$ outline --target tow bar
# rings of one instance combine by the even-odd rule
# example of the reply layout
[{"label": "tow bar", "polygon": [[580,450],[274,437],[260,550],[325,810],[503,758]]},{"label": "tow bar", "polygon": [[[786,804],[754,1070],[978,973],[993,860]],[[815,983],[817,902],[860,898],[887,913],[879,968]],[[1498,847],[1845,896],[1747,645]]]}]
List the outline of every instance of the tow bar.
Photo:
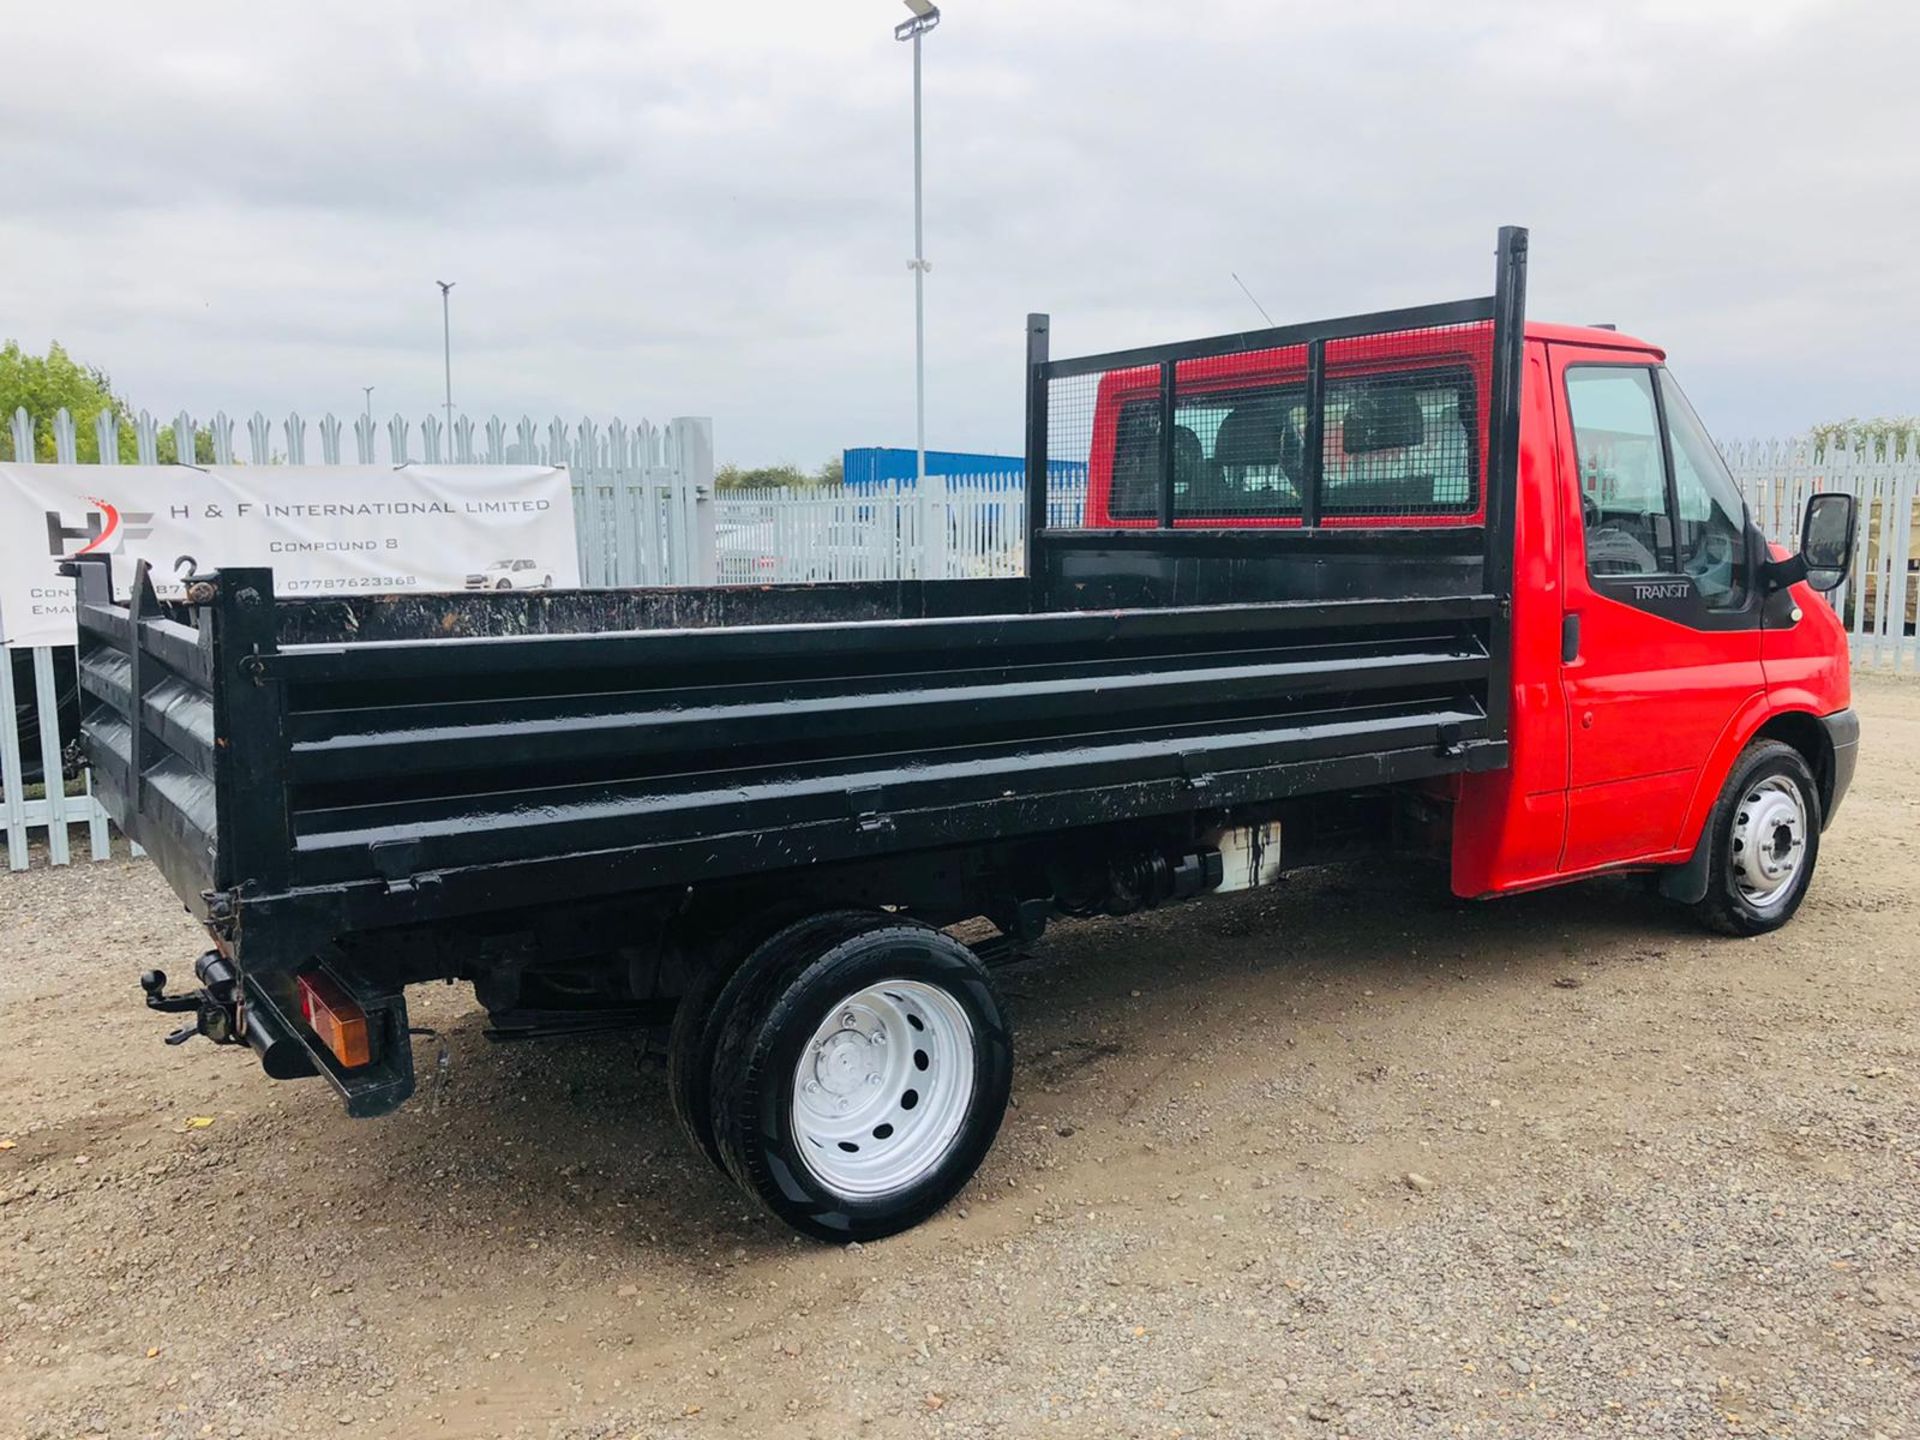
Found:
[{"label": "tow bar", "polygon": [[216,951],[208,951],[195,962],[194,971],[202,986],[193,992],[166,994],[166,972],[156,969],[143,973],[140,980],[147,1007],[160,1013],[193,1014],[194,1018],[165,1037],[165,1043],[175,1047],[201,1034],[221,1045],[249,1045],[256,1052],[267,1074],[276,1079],[295,1079],[318,1073],[306,1046],[260,1005],[245,1003],[240,975],[233,965]]},{"label": "tow bar", "polygon": [[219,1044],[241,1044],[237,1011],[238,973],[217,951],[209,950],[196,961],[193,969],[203,988],[189,993],[165,994],[168,977],[163,970],[155,969],[143,973],[140,980],[147,1008],[164,1013],[194,1013],[196,1018],[167,1035],[165,1044],[179,1045],[201,1034]]}]

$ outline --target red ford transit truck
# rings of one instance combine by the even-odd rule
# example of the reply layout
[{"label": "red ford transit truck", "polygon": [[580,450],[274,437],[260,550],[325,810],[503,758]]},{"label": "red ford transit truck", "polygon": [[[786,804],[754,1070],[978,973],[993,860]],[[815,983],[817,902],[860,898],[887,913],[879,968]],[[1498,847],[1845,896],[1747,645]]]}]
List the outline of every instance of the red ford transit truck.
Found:
[{"label": "red ford transit truck", "polygon": [[[105,805],[152,857],[212,939],[187,992],[148,972],[147,1004],[186,1017],[174,1035],[250,1047],[274,1078],[324,1077],[355,1116],[390,1112],[415,1086],[406,987],[469,981],[499,1036],[555,1035],[622,1024],[668,1028],[668,1095],[691,1143],[783,1221],[821,1239],[869,1239],[915,1224],[957,1193],[990,1147],[1009,1095],[1012,1048],[991,968],[1029,947],[1053,916],[1114,914],[1272,883],[1292,869],[1373,851],[1444,854],[1456,893],[1476,899],[1618,872],[1640,873],[1719,932],[1751,936],[1785,924],[1802,901],[1858,751],[1843,630],[1819,592],[1843,581],[1855,546],[1851,497],[1815,495],[1795,555],[1768,545],[1656,346],[1607,330],[1526,323],[1527,235],[1501,231],[1493,293],[1479,298],[1071,359],[1051,358],[1047,317],[1029,317],[1026,372],[1027,573],[1023,579],[289,598],[261,568],[196,573],[181,604],[159,602],[142,566],[119,596],[106,557],[77,560],[84,745]],[[1055,482],[1085,474],[1079,523],[1048,524]]]}]

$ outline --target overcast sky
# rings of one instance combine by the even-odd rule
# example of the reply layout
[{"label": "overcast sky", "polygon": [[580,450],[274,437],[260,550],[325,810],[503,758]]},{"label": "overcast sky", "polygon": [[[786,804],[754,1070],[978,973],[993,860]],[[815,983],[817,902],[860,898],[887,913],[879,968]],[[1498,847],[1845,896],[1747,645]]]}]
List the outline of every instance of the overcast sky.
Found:
[{"label": "overcast sky", "polygon": [[[36,349],[56,337],[155,413],[357,413],[371,383],[377,412],[420,418],[441,400],[439,278],[452,279],[455,404],[474,415],[714,416],[721,460],[815,464],[847,445],[913,442],[909,51],[891,38],[899,0],[545,0],[525,4],[99,0],[84,7],[9,5],[0,104],[0,332]],[[1017,450],[1024,313],[1051,310],[1055,354],[1194,336],[1258,323],[1234,270],[1278,322],[1487,292],[1497,224],[1533,227],[1532,315],[1609,322],[1662,343],[1709,425],[1722,437],[1785,433],[1849,414],[1920,412],[1920,7],[1909,0],[1451,0],[1447,3],[953,0],[926,46],[929,445]]]}]

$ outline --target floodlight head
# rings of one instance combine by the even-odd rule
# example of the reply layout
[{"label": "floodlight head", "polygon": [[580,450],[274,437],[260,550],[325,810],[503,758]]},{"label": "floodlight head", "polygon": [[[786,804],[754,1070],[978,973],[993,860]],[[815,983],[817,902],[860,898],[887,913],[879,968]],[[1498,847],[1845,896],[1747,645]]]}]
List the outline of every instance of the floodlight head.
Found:
[{"label": "floodlight head", "polygon": [[936,27],[940,19],[940,9],[929,0],[902,0],[911,12],[911,18],[895,26],[894,33],[896,40],[904,41],[916,38]]}]

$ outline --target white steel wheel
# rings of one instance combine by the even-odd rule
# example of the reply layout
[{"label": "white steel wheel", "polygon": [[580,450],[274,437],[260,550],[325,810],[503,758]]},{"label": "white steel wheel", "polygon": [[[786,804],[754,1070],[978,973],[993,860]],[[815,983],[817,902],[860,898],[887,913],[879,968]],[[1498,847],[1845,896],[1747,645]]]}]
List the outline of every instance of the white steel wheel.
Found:
[{"label": "white steel wheel", "polygon": [[958,1138],[972,1102],[976,1064],[974,1030],[966,1011],[948,990],[916,980],[893,978],[864,986],[835,1004],[802,1049],[793,1077],[791,1121],[799,1157],[823,1189],[848,1200],[871,1199],[906,1190],[938,1169]]},{"label": "white steel wheel", "polygon": [[1763,913],[1779,903],[1793,890],[1806,859],[1809,819],[1801,788],[1790,777],[1774,773],[1751,782],[1735,807],[1728,856],[1735,884],[1748,904]]},{"label": "white steel wheel", "polygon": [[1702,844],[1708,844],[1705,892],[1691,906],[1697,916],[1712,929],[1735,936],[1756,936],[1776,929],[1790,921],[1807,894],[1818,860],[1822,825],[1821,792],[1806,757],[1787,744],[1770,738],[1753,741],[1736,759],[1714,807]]},{"label": "white steel wheel", "polygon": [[915,1225],[940,1209],[969,1181],[993,1142],[1008,1102],[1012,1073],[1012,1041],[998,993],[981,959],[952,937],[927,926],[887,917],[849,934],[785,932],[791,943],[763,945],[742,967],[712,1059],[710,1101],[716,1145],[729,1174],[773,1214],[806,1235],[838,1243],[879,1239]]}]

